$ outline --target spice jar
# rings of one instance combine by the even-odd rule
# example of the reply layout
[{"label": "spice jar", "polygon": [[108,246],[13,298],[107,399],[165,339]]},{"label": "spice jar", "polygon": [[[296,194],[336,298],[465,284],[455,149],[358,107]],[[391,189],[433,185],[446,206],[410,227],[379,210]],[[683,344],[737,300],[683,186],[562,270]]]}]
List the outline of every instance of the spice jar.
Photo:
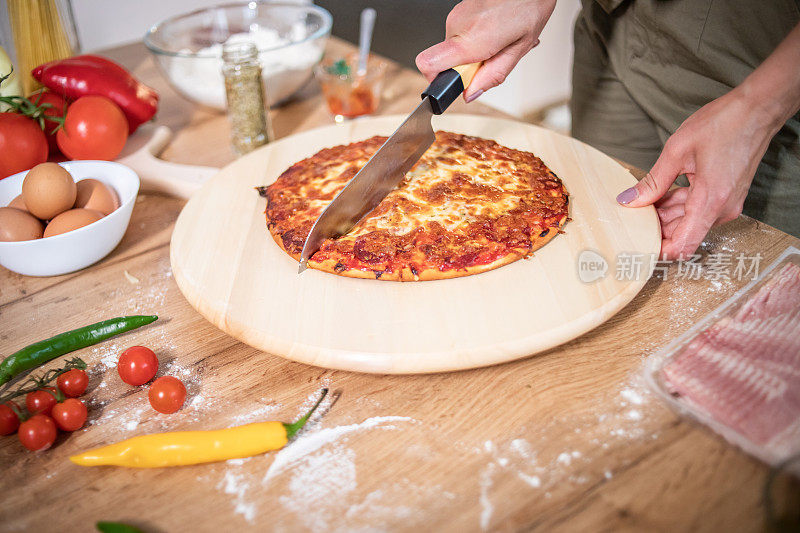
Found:
[{"label": "spice jar", "polygon": [[258,48],[251,42],[237,42],[224,45],[222,53],[227,105],[232,131],[232,143],[236,152],[241,155],[249,152],[271,141],[273,137],[265,104],[265,92],[261,66],[258,59]]}]

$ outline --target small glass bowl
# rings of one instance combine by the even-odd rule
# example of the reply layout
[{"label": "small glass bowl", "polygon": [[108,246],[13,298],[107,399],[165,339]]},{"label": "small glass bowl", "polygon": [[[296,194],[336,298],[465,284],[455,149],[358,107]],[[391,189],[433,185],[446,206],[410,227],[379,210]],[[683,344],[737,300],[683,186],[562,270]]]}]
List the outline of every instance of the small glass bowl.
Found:
[{"label": "small glass bowl", "polygon": [[344,58],[338,57],[328,57],[315,67],[315,74],[322,88],[322,92],[330,112],[336,122],[374,113],[379,106],[383,83],[387,64],[383,61],[371,55],[368,61],[366,73],[361,76],[357,75],[357,56],[353,54]]}]

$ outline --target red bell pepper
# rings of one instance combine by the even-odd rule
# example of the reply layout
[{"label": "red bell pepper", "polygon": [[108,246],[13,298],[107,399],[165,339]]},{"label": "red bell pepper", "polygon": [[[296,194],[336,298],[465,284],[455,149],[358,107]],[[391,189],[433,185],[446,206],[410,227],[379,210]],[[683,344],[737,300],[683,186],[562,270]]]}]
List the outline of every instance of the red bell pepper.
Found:
[{"label": "red bell pepper", "polygon": [[158,104],[158,95],[156,91],[138,81],[125,69],[111,60],[95,55],[81,55],[51,62],[36,67],[31,73],[33,77],[52,91],[57,93],[68,99],[76,99],[82,96],[95,95],[107,97],[117,104],[123,111],[128,121],[130,133],[134,132],[141,124],[149,120],[155,115]]}]

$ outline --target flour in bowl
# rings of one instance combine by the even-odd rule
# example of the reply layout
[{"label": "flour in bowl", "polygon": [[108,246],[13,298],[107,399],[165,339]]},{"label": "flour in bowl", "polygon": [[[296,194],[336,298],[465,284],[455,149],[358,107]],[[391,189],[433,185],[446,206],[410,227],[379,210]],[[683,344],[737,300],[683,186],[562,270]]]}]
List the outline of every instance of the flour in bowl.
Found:
[{"label": "flour in bowl", "polygon": [[[321,58],[323,51],[320,43],[313,40],[305,41],[306,31],[304,23],[300,21],[292,25],[287,35],[282,36],[274,29],[259,27],[248,33],[238,33],[230,36],[225,43],[253,42],[260,51],[259,56],[268,99],[271,104],[285,100],[303,85],[311,76],[311,69]],[[179,91],[200,104],[219,109],[225,109],[226,103],[224,80],[222,73],[222,53],[223,43],[215,43],[196,52],[196,56],[188,57],[178,56],[171,58],[167,66],[169,78]],[[179,53],[191,54],[193,50],[183,49]]]}]

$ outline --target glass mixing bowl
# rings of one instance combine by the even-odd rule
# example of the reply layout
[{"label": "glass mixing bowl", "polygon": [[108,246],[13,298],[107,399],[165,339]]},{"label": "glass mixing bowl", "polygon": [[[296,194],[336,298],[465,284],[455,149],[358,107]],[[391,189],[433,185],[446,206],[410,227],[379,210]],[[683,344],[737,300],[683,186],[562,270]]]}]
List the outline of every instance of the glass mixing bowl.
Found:
[{"label": "glass mixing bowl", "polygon": [[192,102],[223,111],[226,106],[224,82],[222,74],[222,44],[229,40],[251,40],[258,46],[269,105],[275,105],[284,102],[311,80],[314,67],[320,62],[332,25],[332,18],[328,10],[309,4],[250,1],[246,3],[228,4],[200,10],[170,18],[151,27],[145,36],[144,43],[153,54],[159,69],[177,92]]}]

